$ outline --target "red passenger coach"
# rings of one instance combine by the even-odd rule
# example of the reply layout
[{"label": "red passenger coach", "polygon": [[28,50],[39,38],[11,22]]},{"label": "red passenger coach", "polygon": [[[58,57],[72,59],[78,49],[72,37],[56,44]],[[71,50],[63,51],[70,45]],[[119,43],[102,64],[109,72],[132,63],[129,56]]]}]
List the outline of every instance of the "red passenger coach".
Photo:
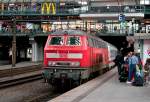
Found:
[{"label": "red passenger coach", "polygon": [[[89,77],[95,73],[99,72],[100,70],[109,66],[111,61],[115,57],[117,53],[117,49],[113,46],[98,38],[90,35],[82,31],[76,30],[60,30],[62,31],[57,31],[49,35],[44,49],[44,68],[43,75],[46,81],[53,85],[57,83],[58,81],[66,79],[72,80],[78,82],[84,79],[88,79]],[[111,52],[113,52],[113,56],[112,57]]]}]

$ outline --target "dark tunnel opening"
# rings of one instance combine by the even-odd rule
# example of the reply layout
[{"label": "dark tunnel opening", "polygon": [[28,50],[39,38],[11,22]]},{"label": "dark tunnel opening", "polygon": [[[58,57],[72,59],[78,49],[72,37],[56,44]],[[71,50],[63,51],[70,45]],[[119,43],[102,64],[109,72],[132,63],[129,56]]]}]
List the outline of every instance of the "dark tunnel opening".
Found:
[{"label": "dark tunnel opening", "polygon": [[117,47],[118,50],[122,52],[123,55],[126,55],[128,52],[133,51],[134,51],[134,44],[131,44],[129,47],[129,42],[127,41],[127,37],[125,36],[100,36],[100,38],[113,45]]}]

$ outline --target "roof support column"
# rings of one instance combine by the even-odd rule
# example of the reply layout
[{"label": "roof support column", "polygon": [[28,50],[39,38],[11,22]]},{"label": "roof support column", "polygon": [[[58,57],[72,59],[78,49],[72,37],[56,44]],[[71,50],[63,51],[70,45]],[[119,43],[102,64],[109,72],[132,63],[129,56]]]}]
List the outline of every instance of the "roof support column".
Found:
[{"label": "roof support column", "polygon": [[[37,42],[34,40],[32,42],[31,44],[32,44],[32,60],[33,62],[37,62],[38,61],[38,45]],[[34,38],[33,38],[34,39]]]}]

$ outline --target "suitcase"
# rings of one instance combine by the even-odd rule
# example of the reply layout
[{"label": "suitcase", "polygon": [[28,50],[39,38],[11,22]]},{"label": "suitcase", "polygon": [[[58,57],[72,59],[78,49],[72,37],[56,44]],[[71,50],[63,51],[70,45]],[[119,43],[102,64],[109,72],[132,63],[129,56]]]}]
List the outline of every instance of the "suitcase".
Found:
[{"label": "suitcase", "polygon": [[144,84],[144,77],[142,71],[138,72],[140,73],[136,73],[136,76],[133,83],[131,84],[134,86],[143,86]]},{"label": "suitcase", "polygon": [[138,76],[138,78],[137,76],[132,84],[134,86],[143,86],[144,84],[144,78],[140,76]]}]

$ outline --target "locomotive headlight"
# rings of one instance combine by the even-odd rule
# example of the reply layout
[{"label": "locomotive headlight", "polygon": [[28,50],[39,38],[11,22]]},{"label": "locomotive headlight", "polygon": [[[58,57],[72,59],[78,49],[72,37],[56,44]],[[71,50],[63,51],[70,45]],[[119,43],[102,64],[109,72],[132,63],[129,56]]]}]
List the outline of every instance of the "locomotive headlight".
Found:
[{"label": "locomotive headlight", "polygon": [[52,62],[50,60],[48,63],[48,66],[52,66]]},{"label": "locomotive headlight", "polygon": [[52,62],[52,66],[55,66],[56,64],[56,62]]},{"label": "locomotive headlight", "polygon": [[80,66],[80,62],[71,62],[71,66],[77,67]]},{"label": "locomotive headlight", "polygon": [[56,64],[56,62],[49,61],[48,64],[50,66],[55,66]]}]

